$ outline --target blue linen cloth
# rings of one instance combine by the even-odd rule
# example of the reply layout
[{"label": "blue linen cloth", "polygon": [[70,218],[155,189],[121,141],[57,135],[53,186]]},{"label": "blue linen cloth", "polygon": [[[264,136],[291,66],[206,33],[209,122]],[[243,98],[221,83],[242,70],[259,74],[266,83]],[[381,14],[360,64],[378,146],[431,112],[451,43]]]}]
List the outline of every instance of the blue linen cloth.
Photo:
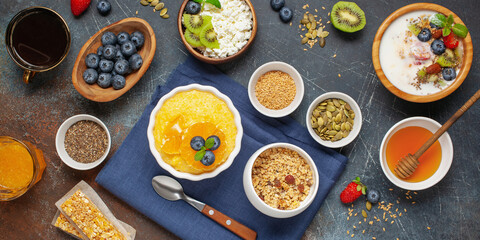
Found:
[{"label": "blue linen cloth", "polygon": [[[197,182],[187,180],[177,179],[182,184],[186,194],[213,207],[257,232],[259,239],[300,239],[309,225],[332,187],[344,169],[348,159],[335,151],[323,147],[313,140],[306,129],[290,117],[276,119],[262,116],[250,103],[246,89],[212,66],[200,62],[191,56],[186,62],[178,66],[169,77],[165,86],[158,86],[156,91],[141,117],[117,151],[100,172],[96,179],[98,183],[131,206],[183,239],[237,239],[239,238],[183,201],[172,202],[162,199],[153,189],[151,181],[155,175],[171,175],[160,167],[150,151],[146,132],[151,112],[161,97],[176,87],[196,83],[215,87],[231,99],[241,116],[244,133],[241,144],[241,150],[230,167],[215,177]],[[262,214],[251,205],[244,192],[242,180],[244,167],[250,156],[264,145],[275,142],[287,142],[303,148],[315,161],[319,174],[319,189],[314,202],[302,213],[294,217],[286,219],[276,219]]]}]

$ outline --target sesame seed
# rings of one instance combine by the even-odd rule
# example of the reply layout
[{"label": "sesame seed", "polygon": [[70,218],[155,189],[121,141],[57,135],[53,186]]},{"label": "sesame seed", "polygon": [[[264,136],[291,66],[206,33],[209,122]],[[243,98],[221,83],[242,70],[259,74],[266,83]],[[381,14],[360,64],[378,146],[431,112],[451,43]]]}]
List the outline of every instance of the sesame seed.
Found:
[{"label": "sesame seed", "polygon": [[432,228],[428,227],[426,228],[429,230]]},{"label": "sesame seed", "polygon": [[338,74],[338,77],[341,77],[341,74]]},{"label": "sesame seed", "polygon": [[391,221],[391,224],[395,223],[393,222],[395,221]]},{"label": "sesame seed", "polygon": [[383,228],[384,233],[385,232],[385,228]]}]

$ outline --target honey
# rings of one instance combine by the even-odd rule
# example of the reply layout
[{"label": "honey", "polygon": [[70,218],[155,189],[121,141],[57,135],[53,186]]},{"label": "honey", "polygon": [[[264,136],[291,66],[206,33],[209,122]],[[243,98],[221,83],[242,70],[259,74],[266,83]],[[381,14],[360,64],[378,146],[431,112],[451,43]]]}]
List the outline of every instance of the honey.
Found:
[{"label": "honey", "polygon": [[[411,126],[399,130],[393,134],[387,144],[386,151],[386,158],[389,169],[393,174],[398,161],[404,157],[409,153],[414,154],[433,134],[428,130],[424,128],[415,126]],[[432,176],[438,169],[442,158],[442,152],[440,143],[437,140],[418,160],[420,163],[414,173],[410,177],[401,180],[409,182],[420,182],[425,180]]]},{"label": "honey", "polygon": [[41,179],[42,174],[45,167],[45,163],[43,157],[43,153],[33,145],[27,142],[23,143],[12,138],[0,136],[0,200],[11,200],[20,196]]}]

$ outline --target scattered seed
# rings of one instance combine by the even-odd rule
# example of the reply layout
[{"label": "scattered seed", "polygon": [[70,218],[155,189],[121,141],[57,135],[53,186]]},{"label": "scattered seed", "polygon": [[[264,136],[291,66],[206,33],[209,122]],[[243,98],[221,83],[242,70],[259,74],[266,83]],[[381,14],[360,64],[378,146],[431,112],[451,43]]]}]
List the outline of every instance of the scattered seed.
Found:
[{"label": "scattered seed", "polygon": [[366,208],[369,212],[371,210],[372,206],[372,205],[368,200],[366,203]]},{"label": "scattered seed", "polygon": [[150,6],[151,6],[155,7],[159,2],[159,0],[153,0],[152,2],[151,0]]},{"label": "scattered seed", "polygon": [[169,18],[169,14],[164,14],[166,15],[161,16],[162,18],[167,19]]},{"label": "scattered seed", "polygon": [[324,47],[326,43],[324,38],[322,37],[320,37],[319,40],[319,44],[322,49]]},{"label": "scattered seed", "polygon": [[148,4],[150,3],[145,0],[141,0],[140,3],[141,5],[145,6],[150,5]]},{"label": "scattered seed", "polygon": [[163,8],[160,12],[160,16],[163,16],[167,13],[168,9],[167,8]]},{"label": "scattered seed", "polygon": [[162,10],[160,9],[164,8],[165,4],[162,2],[161,2],[157,4],[154,9],[157,11]]},{"label": "scattered seed", "polygon": [[341,77],[341,74],[338,74],[338,77]]}]

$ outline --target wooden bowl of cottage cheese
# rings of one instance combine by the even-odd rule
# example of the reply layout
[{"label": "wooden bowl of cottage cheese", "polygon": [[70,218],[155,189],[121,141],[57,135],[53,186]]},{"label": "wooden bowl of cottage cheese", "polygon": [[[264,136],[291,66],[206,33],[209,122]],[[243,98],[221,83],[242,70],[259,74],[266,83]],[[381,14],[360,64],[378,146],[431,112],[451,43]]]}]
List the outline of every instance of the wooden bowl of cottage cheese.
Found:
[{"label": "wooden bowl of cottage cheese", "polygon": [[186,6],[189,0],[184,0],[180,8],[178,16],[178,28],[181,39],[188,51],[196,58],[204,62],[211,64],[220,64],[228,62],[237,58],[245,52],[253,42],[257,31],[257,20],[253,5],[249,0],[218,0],[221,4],[221,8],[219,9],[212,5],[207,3],[199,14],[202,15],[207,15],[212,17],[212,24],[217,36],[220,47],[216,49],[202,48],[194,48],[188,43],[185,37],[185,28],[182,21]]}]

